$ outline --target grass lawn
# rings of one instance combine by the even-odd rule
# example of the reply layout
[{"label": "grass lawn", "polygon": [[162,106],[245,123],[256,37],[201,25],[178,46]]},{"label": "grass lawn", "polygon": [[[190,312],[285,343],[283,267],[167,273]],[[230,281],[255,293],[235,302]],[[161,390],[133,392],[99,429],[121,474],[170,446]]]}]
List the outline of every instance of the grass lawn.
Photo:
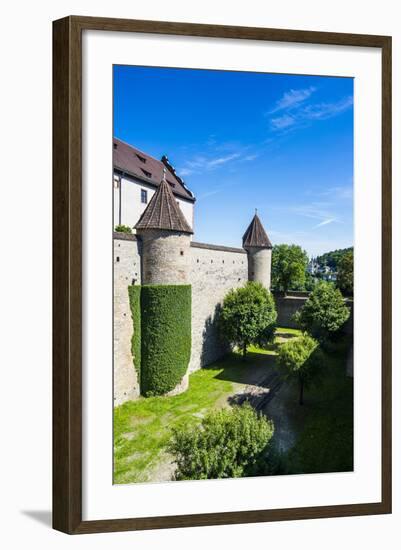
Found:
[{"label": "grass lawn", "polygon": [[[255,383],[255,374],[269,368],[275,369],[275,356],[277,347],[289,338],[298,336],[299,332],[294,329],[278,329],[275,341],[266,351],[250,346],[246,363],[236,352],[206,368],[201,369],[190,375],[189,390],[177,396],[141,398],[126,403],[114,409],[114,483],[127,483],[157,480],[157,470],[166,458],[164,449],[170,437],[170,428],[188,425],[196,425],[208,411],[228,406],[228,398],[243,389],[246,385]],[[295,385],[288,386],[281,399],[285,399],[285,406],[291,413],[291,422],[298,436],[292,450],[282,458],[283,473],[298,473],[312,471],[336,471],[349,469],[350,456],[352,465],[352,380],[345,377],[344,354],[338,353],[328,359],[325,379],[321,386],[305,390],[305,406],[299,407],[297,400],[297,389]],[[278,394],[269,405],[280,399]]]},{"label": "grass lawn", "polygon": [[353,471],[353,379],[346,376],[345,371],[346,354],[348,346],[344,345],[335,352],[325,356],[324,370],[319,383],[305,390],[305,402],[302,407],[293,403],[300,413],[295,416],[294,428],[298,433],[296,443],[283,459],[283,473],[293,474],[300,473],[317,473],[347,471]]}]

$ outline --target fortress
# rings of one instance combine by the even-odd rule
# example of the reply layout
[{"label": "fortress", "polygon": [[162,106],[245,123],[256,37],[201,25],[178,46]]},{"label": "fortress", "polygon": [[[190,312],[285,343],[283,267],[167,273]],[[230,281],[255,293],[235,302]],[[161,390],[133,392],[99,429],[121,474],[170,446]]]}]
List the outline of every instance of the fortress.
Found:
[{"label": "fortress", "polygon": [[[193,232],[192,226],[194,197],[177,176],[165,158],[164,162],[152,159],[153,171],[159,170],[159,184],[151,189],[150,182],[146,182],[152,193],[150,201],[145,203],[133,228],[135,233],[114,232],[114,404],[118,405],[128,400],[136,399],[140,394],[140,382],[133,355],[132,340],[135,331],[129,297],[129,287],[148,285],[191,285],[191,313],[188,322],[191,326],[190,356],[185,375],[169,394],[179,393],[188,387],[188,374],[213,362],[229,351],[228,345],[220,339],[215,319],[227,291],[243,286],[248,280],[257,281],[269,289],[271,280],[271,261],[272,245],[257,214],[255,214],[243,236],[243,249],[202,243],[192,240]],[[119,186],[114,186],[120,201],[122,196],[122,181],[126,179],[127,183],[138,187],[138,198],[144,199],[142,181],[132,172],[122,169],[120,161],[115,163],[115,181],[119,178]],[[115,202],[115,221],[132,226],[122,215],[129,208]],[[141,151],[141,164],[146,164],[146,172],[151,164]],[[138,204],[131,204],[131,211],[136,216],[139,211]],[[302,306],[306,298],[297,301],[297,308]],[[129,146],[123,144],[124,154],[127,155]],[[115,139],[115,151],[122,143]],[[131,155],[138,155],[137,150],[131,147]],[[283,302],[281,315],[285,309]],[[186,321],[178,319],[178,323]]]}]

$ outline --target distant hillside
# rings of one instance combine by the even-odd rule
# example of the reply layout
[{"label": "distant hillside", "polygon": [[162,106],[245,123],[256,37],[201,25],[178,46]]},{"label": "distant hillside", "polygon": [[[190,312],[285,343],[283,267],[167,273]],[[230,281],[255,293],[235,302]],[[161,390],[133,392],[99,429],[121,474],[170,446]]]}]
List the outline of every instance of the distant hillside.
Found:
[{"label": "distant hillside", "polygon": [[317,257],[316,260],[319,265],[323,266],[327,265],[332,271],[337,271],[338,263],[343,256],[348,252],[353,251],[353,247],[349,247],[349,248],[334,250]]}]

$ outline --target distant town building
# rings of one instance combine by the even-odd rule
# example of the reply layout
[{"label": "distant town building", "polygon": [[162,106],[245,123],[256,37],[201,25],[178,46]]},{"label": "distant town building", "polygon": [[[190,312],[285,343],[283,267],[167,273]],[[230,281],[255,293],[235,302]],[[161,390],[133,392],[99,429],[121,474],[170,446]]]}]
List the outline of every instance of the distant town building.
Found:
[{"label": "distant town building", "polygon": [[337,280],[337,273],[329,266],[325,264],[319,264],[316,258],[312,257],[309,262],[307,268],[307,272],[311,274],[312,277],[334,282]]},{"label": "distant town building", "polygon": [[312,274],[310,275],[315,275],[317,272],[319,268],[319,266],[316,259],[312,257],[309,262],[307,268],[308,273]]}]

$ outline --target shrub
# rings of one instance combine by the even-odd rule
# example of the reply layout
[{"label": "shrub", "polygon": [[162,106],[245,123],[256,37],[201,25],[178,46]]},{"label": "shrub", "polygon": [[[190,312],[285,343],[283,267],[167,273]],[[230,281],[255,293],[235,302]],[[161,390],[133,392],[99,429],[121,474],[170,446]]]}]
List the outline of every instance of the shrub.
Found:
[{"label": "shrub", "polygon": [[128,233],[132,233],[132,229],[130,226],[122,225],[120,224],[115,227],[115,232]]},{"label": "shrub", "polygon": [[270,292],[259,283],[253,282],[249,282],[243,287],[229,291],[224,300],[220,316],[220,329],[222,333],[231,343],[239,346],[242,351],[244,358],[248,346],[253,343],[261,345],[267,343],[273,339],[277,315],[274,300]]},{"label": "shrub", "polygon": [[191,346],[191,285],[146,285],[142,287],[141,298],[141,393],[147,396],[164,394],[170,391],[179,383],[186,372],[190,358]]},{"label": "shrub", "polygon": [[265,461],[269,442],[273,435],[274,430],[273,423],[254,411],[249,404],[241,406],[236,406],[232,409],[225,409],[209,413],[202,421],[201,426],[190,427],[180,430],[174,428],[172,439],[167,450],[174,455],[177,468],[175,476],[177,480],[230,478],[257,475],[265,471]]},{"label": "shrub", "polygon": [[299,404],[303,406],[303,398],[304,388],[307,387],[316,376],[322,365],[323,357],[318,347],[318,342],[308,335],[304,333],[301,337],[295,338],[285,343],[279,347],[277,362],[280,368],[283,370],[285,377],[297,379],[299,386]]},{"label": "shrub", "polygon": [[131,340],[131,349],[134,365],[138,376],[138,380],[140,380],[141,351],[141,307],[140,303],[141,291],[141,286],[128,286],[129,300],[132,320],[133,322],[133,334]]},{"label": "shrub", "polygon": [[321,342],[324,342],[333,337],[336,332],[342,327],[349,317],[350,312],[346,305],[341,292],[331,283],[322,281],[317,284],[302,308],[294,315],[294,319],[299,326]]}]

